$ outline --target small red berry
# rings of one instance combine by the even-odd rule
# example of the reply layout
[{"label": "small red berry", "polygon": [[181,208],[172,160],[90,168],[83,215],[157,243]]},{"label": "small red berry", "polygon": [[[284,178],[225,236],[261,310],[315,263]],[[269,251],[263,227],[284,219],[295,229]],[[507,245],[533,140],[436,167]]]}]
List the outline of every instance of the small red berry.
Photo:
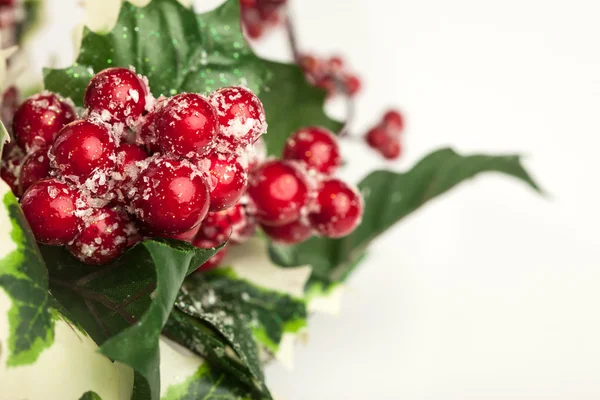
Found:
[{"label": "small red berry", "polygon": [[82,225],[82,220],[78,213],[78,204],[79,200],[78,193],[64,183],[54,179],[45,179],[35,183],[26,191],[21,199],[21,206],[25,216],[37,240],[42,243],[53,245],[63,245],[73,240],[78,233]]},{"label": "small red berry", "polygon": [[116,151],[116,160],[115,171],[113,172],[114,186],[114,194],[116,202],[121,204],[125,204],[129,186],[137,179],[140,169],[137,163],[145,160],[148,156],[146,152],[139,146],[125,143],[120,145]]},{"label": "small red berry", "polygon": [[343,59],[339,56],[333,56],[328,60],[328,64],[329,68],[333,71],[341,71],[343,68],[344,64]]},{"label": "small red berry", "polygon": [[253,39],[257,39],[261,37],[264,33],[264,29],[261,23],[246,23],[246,31],[249,37]]},{"label": "small red berry", "polygon": [[320,64],[319,60],[315,57],[311,55],[303,55],[301,56],[300,57],[299,64],[302,69],[307,73],[308,73],[312,74],[316,72],[320,65]]},{"label": "small red berry", "polygon": [[221,243],[229,239],[238,239],[246,227],[247,223],[247,217],[244,208],[240,203],[235,206],[225,210],[217,212],[209,212],[200,227],[198,237],[203,239],[210,240]]},{"label": "small red berry", "polygon": [[380,146],[380,151],[383,156],[387,159],[392,160],[398,159],[400,157],[402,149],[401,145],[398,139],[392,139]]},{"label": "small red berry", "polygon": [[50,151],[53,164],[65,178],[78,183],[84,183],[93,192],[99,194],[105,193],[108,188],[108,178],[115,165],[116,156],[114,140],[107,128],[84,120],[78,120],[64,127],[59,133]]},{"label": "small red berry", "polygon": [[31,185],[40,180],[47,178],[50,172],[50,162],[47,154],[49,150],[45,149],[41,149],[27,156],[22,165],[19,181],[20,187],[20,193],[24,193]]},{"label": "small red berry", "polygon": [[2,154],[2,159],[0,165],[0,176],[10,187],[15,196],[18,196],[22,193],[19,188],[20,172],[24,157],[22,150],[14,143],[5,144]]},{"label": "small red berry", "polygon": [[33,96],[24,101],[15,113],[13,121],[13,130],[17,143],[26,150],[50,146],[56,136],[63,126],[71,122],[76,118],[74,108],[57,95],[49,92],[45,92]]},{"label": "small red berry", "polygon": [[93,213],[86,218],[86,223],[80,234],[75,239],[67,248],[73,255],[86,264],[95,265],[102,265],[114,260],[120,256],[126,249],[128,245],[128,226],[129,222],[118,212],[108,208],[94,209]]},{"label": "small red berry", "polygon": [[188,231],[182,233],[172,234],[166,234],[158,235],[165,238],[169,238],[186,242],[191,243],[192,243],[197,236],[201,225],[197,225],[197,226]]},{"label": "small red berry", "polygon": [[242,87],[226,87],[216,91],[211,94],[210,99],[211,103],[217,112],[220,128],[218,139],[224,142],[229,149],[234,150],[254,143],[266,129],[266,124],[264,108],[259,98],[250,91]]},{"label": "small red berry", "polygon": [[338,169],[342,162],[339,148],[336,137],[329,130],[319,127],[310,127],[301,129],[287,139],[283,152],[283,159],[288,160],[296,160],[306,163],[308,168],[324,174],[331,175]]},{"label": "small red berry", "polygon": [[100,115],[103,120],[112,123],[125,123],[128,119],[135,120],[141,116],[145,109],[147,90],[145,83],[131,70],[124,68],[108,68],[95,75],[90,81],[84,95],[84,104],[88,112],[94,112]]},{"label": "small red berry", "polygon": [[[194,273],[209,271],[216,268],[221,264],[227,253],[227,247],[224,247],[198,268]],[[199,248],[205,249],[214,248],[221,244],[210,240],[198,239],[193,242],[193,245]]]},{"label": "small red berry", "polygon": [[146,115],[143,123],[139,125],[139,132],[136,141],[139,145],[143,146],[152,154],[156,152],[160,152],[160,148],[158,146],[156,138],[156,126],[155,122],[157,117],[160,112],[160,108],[156,110],[151,112]]},{"label": "small red berry", "polygon": [[399,111],[393,110],[388,110],[384,115],[383,119],[383,123],[384,127],[392,133],[399,133],[403,130],[404,126],[404,119],[402,115]]},{"label": "small red berry", "polygon": [[240,0],[241,6],[244,7],[256,7],[257,3],[257,0]]},{"label": "small red berry", "polygon": [[235,205],[242,196],[247,188],[248,178],[247,172],[237,160],[235,155],[228,155],[212,152],[206,157],[210,164],[209,171],[212,189],[211,194],[211,198],[210,211],[218,211],[226,209]]},{"label": "small red berry", "polygon": [[351,75],[349,75],[345,77],[344,82],[345,88],[347,92],[351,95],[355,95],[360,90],[361,86],[361,82],[359,78],[355,76]]},{"label": "small red berry", "polygon": [[336,80],[332,77],[330,76],[326,76],[316,81],[315,86],[324,90],[327,92],[327,96],[332,96],[336,94],[338,87]]},{"label": "small red berry", "polygon": [[189,158],[206,154],[213,146],[219,127],[216,113],[208,100],[200,95],[191,93],[184,93],[172,97],[157,116],[155,125],[158,146],[163,153]]},{"label": "small red berry", "polygon": [[379,127],[375,127],[368,131],[366,136],[366,140],[370,147],[377,149],[384,145],[389,139],[387,132],[383,128]]},{"label": "small red berry", "polygon": [[136,216],[152,230],[166,234],[171,234],[189,231],[200,223],[204,218],[208,210],[210,201],[209,184],[196,167],[186,161],[164,158],[157,158],[151,162],[147,168],[141,172],[135,184],[136,192],[133,202]]},{"label": "small red berry", "polygon": [[304,174],[289,161],[271,161],[262,165],[252,176],[249,183],[248,193],[256,207],[256,217],[261,223],[269,225],[284,225],[300,218],[302,210],[307,204],[309,196],[309,188]]},{"label": "small red berry", "polygon": [[333,238],[337,238],[345,236],[351,233],[359,224],[362,216],[363,208],[362,197],[345,183],[337,179],[330,179],[322,183],[317,197],[315,210],[310,213],[309,217],[312,227],[319,233],[325,236]]},{"label": "small red berry", "polygon": [[305,241],[313,235],[312,227],[308,224],[300,220],[281,226],[273,226],[261,225],[261,228],[266,235],[270,237],[273,242],[284,244],[297,244]]}]

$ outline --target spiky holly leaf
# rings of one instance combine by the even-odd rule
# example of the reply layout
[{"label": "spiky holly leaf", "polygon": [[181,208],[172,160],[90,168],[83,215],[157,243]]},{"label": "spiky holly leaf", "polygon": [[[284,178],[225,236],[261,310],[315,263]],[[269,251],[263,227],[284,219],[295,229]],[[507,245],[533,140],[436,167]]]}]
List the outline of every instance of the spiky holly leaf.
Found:
[{"label": "spiky holly leaf", "polygon": [[207,93],[224,86],[246,85],[260,97],[265,107],[269,131],[265,138],[270,154],[279,154],[287,137],[302,126],[321,125],[336,131],[340,129],[341,124],[328,118],[323,111],[325,92],[310,86],[297,66],[266,61],[256,56],[245,40],[240,25],[239,0],[229,0],[213,11],[197,15],[174,0],[152,0],[146,7],[138,8],[128,3],[123,4],[116,26],[110,33],[102,35],[85,29],[80,53],[74,65],[65,69],[49,69],[45,71],[45,85],[47,89],[71,98],[80,107],[83,103],[83,94],[92,75],[110,66],[135,67],[136,71],[148,77],[151,90],[155,96],[162,94],[168,96],[183,92]]},{"label": "spiky holly leaf", "polygon": [[350,236],[339,239],[314,238],[297,246],[284,246],[272,245],[270,253],[274,261],[282,266],[309,265],[314,266],[310,284],[320,282],[326,287],[344,280],[360,260],[370,242],[403,218],[419,208],[430,200],[468,179],[485,172],[499,172],[521,180],[534,189],[540,191],[537,185],[522,166],[519,156],[514,155],[502,156],[475,155],[469,156],[462,156],[450,149],[441,149],[427,156],[406,173],[397,173],[389,171],[377,171],[370,174],[358,185],[365,201],[365,208],[362,223]]},{"label": "spiky holly leaf", "polygon": [[218,249],[199,249],[186,243],[169,240],[146,240],[126,252],[124,256],[112,263],[101,268],[88,266],[71,256],[64,248],[43,246],[42,251],[50,272],[50,287],[52,293],[75,321],[81,325],[100,346],[100,352],[112,359],[133,367],[147,382],[152,399],[158,399],[160,391],[159,364],[159,338],[185,276],[214,255]]}]

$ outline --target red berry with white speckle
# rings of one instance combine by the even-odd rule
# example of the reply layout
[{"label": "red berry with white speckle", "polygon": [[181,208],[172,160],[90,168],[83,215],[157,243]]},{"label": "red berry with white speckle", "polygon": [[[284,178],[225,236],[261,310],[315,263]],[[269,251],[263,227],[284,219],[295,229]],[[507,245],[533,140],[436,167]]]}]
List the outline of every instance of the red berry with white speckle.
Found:
[{"label": "red berry with white speckle", "polygon": [[13,130],[17,143],[24,149],[33,149],[47,147],[51,145],[55,137],[63,126],[71,122],[75,119],[76,115],[73,107],[57,95],[49,92],[45,92],[30,97],[19,106],[14,116],[13,123]]},{"label": "red berry with white speckle", "polygon": [[248,175],[246,169],[237,161],[236,156],[213,152],[206,157],[210,164],[209,171],[211,183],[211,198],[210,211],[220,211],[231,207],[237,203],[244,193],[246,189],[248,181]]},{"label": "red berry with white speckle", "polygon": [[20,202],[25,216],[37,241],[52,245],[63,245],[73,240],[82,226],[82,220],[78,213],[78,193],[67,185],[55,179],[47,179],[36,182],[23,195]]},{"label": "red berry with white speckle", "polygon": [[256,217],[262,224],[271,225],[283,225],[299,219],[303,209],[307,204],[309,197],[309,187],[305,176],[301,170],[288,161],[271,161],[262,165],[252,176],[249,183],[248,193],[256,208]]},{"label": "red berry with white speckle", "polygon": [[153,231],[171,234],[189,231],[202,221],[208,211],[210,201],[209,184],[197,168],[189,162],[161,157],[153,160],[146,169],[141,172],[135,184],[136,193],[133,202],[136,216]]},{"label": "red berry with white speckle", "polygon": [[2,159],[0,165],[0,176],[10,187],[13,193],[18,197],[21,193],[19,183],[20,172],[24,157],[22,150],[14,143],[9,143],[3,148]]},{"label": "red berry with white speckle", "polygon": [[287,140],[283,153],[283,159],[288,160],[297,160],[305,163],[309,169],[329,175],[333,174],[339,167],[342,161],[337,140],[333,134],[325,128],[317,127],[308,127],[300,130],[295,133]]},{"label": "red berry with white speckle", "polygon": [[155,126],[158,146],[162,153],[189,158],[204,155],[214,147],[214,141],[217,135],[219,127],[215,110],[207,99],[200,95],[191,93],[184,93],[172,97],[156,117]]},{"label": "red berry with white speckle", "polygon": [[86,264],[95,265],[101,265],[112,261],[119,257],[126,249],[128,245],[129,229],[131,231],[130,222],[125,219],[122,214],[112,209],[106,208],[95,209],[92,214],[87,217],[85,225],[81,232],[67,248],[73,255]]},{"label": "red berry with white speckle", "polygon": [[116,150],[116,162],[115,171],[113,172],[114,186],[114,193],[115,201],[120,204],[125,204],[129,190],[131,184],[136,180],[140,170],[138,163],[145,160],[148,156],[146,152],[139,146],[125,143],[120,145]]},{"label": "red berry with white speckle", "polygon": [[90,112],[98,113],[104,121],[112,123],[126,123],[128,120],[133,121],[140,117],[144,111],[146,104],[147,89],[145,83],[131,70],[124,68],[108,68],[98,73],[91,79],[85,92],[84,101],[85,108]]},{"label": "red berry with white speckle", "polygon": [[[198,268],[195,272],[204,272],[209,271],[216,268],[221,264],[227,253],[227,247],[224,247],[215,254],[208,260]],[[210,240],[198,239],[193,242],[193,245],[199,248],[205,249],[214,248],[221,244]]]},{"label": "red berry with white speckle", "polygon": [[363,206],[362,199],[358,192],[351,188],[341,180],[335,179],[331,179],[326,181],[322,182],[317,196],[315,209],[309,215],[309,219],[312,226],[317,232],[324,236],[335,238],[343,237],[349,234],[357,227],[361,220],[363,211]]},{"label": "red berry with white speckle", "polygon": [[50,173],[50,162],[47,154],[48,150],[46,149],[41,149],[27,156],[22,165],[19,179],[20,193],[24,193],[31,185],[40,180],[47,178]]},{"label": "red berry with white speckle", "polygon": [[253,143],[258,139],[260,135],[266,131],[266,124],[264,108],[259,98],[250,91],[242,87],[226,87],[216,91],[211,94],[210,99],[211,103],[217,112],[220,128],[218,139],[226,144],[229,149],[235,150]]},{"label": "red berry with white speckle", "polygon": [[261,227],[264,233],[274,242],[284,244],[297,244],[303,242],[308,239],[313,235],[313,229],[308,223],[298,220],[282,226],[272,226],[262,225]]},{"label": "red berry with white speckle", "polygon": [[210,240],[221,243],[231,238],[233,240],[240,239],[240,235],[243,234],[248,222],[244,207],[239,203],[234,206],[225,210],[217,212],[209,212],[201,225],[198,233],[198,237],[203,239]]}]

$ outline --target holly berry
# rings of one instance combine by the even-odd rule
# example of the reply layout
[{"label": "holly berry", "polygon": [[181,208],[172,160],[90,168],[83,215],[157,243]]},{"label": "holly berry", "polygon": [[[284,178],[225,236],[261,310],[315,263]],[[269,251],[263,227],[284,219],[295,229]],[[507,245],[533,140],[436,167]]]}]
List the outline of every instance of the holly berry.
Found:
[{"label": "holly berry", "polygon": [[169,234],[179,233],[189,231],[200,223],[204,218],[208,210],[210,201],[209,184],[196,167],[189,162],[170,158],[160,157],[152,160],[146,169],[141,172],[135,184],[136,194],[133,200],[136,216],[154,231]]},{"label": "holly berry", "polygon": [[352,96],[356,94],[357,94],[361,87],[361,82],[359,78],[353,75],[349,75],[344,78],[344,82],[345,90]]},{"label": "holly berry", "polygon": [[286,160],[297,160],[305,163],[308,168],[324,174],[331,175],[340,166],[342,161],[338,144],[336,138],[331,132],[324,128],[318,127],[308,127],[300,130],[293,134],[286,142],[283,152],[283,158]]},{"label": "holly berry", "polygon": [[13,130],[17,143],[24,149],[33,149],[47,147],[51,145],[55,137],[62,127],[75,119],[76,115],[73,107],[56,94],[48,92],[44,92],[30,97],[19,106],[14,116],[13,123]]},{"label": "holly berry", "polygon": [[403,130],[404,126],[404,119],[402,115],[398,111],[394,110],[389,110],[384,114],[383,119],[383,124],[386,129],[392,133],[399,133]]},{"label": "holly berry", "polygon": [[21,199],[21,207],[37,241],[51,245],[63,245],[73,240],[79,232],[83,222],[78,212],[78,206],[79,200],[78,193],[66,184],[56,179],[46,179],[34,183],[24,194]]},{"label": "holly berry", "polygon": [[6,144],[2,152],[2,159],[0,165],[0,177],[8,184],[15,195],[21,194],[19,186],[20,169],[24,158],[24,155],[21,149],[14,143]]},{"label": "holly berry", "polygon": [[387,134],[385,130],[379,127],[375,127],[368,131],[366,136],[366,140],[369,145],[374,148],[377,149],[384,145],[389,139]]},{"label": "holly berry", "polygon": [[26,157],[21,167],[19,182],[20,188],[19,192],[23,193],[33,184],[38,181],[48,177],[50,173],[50,163],[47,155],[48,151],[47,149],[42,149],[32,153]]},{"label": "holly berry", "polygon": [[398,139],[391,139],[383,145],[380,148],[381,153],[385,158],[390,160],[394,160],[400,157],[402,149],[401,145]]},{"label": "holly berry", "polygon": [[90,81],[84,95],[84,105],[89,113],[97,113],[104,121],[112,123],[125,123],[129,119],[132,121],[140,117],[144,111],[146,104],[146,99],[147,91],[145,83],[131,70],[124,68],[108,68],[95,75]]},{"label": "holly berry", "polygon": [[275,226],[261,225],[261,228],[265,234],[271,238],[273,242],[284,244],[295,244],[303,242],[308,239],[313,235],[313,229],[309,224],[300,220],[297,220],[285,225],[279,226]]},{"label": "holly berry", "polygon": [[320,234],[328,237],[337,238],[345,236],[352,232],[359,224],[362,216],[363,208],[362,199],[358,193],[341,180],[337,179],[330,179],[321,183],[316,201],[315,207],[308,217],[313,228]]},{"label": "holly berry", "polygon": [[94,209],[92,214],[86,218],[86,223],[81,232],[67,248],[73,255],[86,264],[95,265],[102,265],[114,260],[122,254],[126,249],[128,245],[128,227],[129,221],[120,213],[112,209],[106,208]]},{"label": "holly berry", "polygon": [[246,214],[244,208],[240,203],[226,210],[216,212],[209,212],[200,227],[198,234],[198,238],[214,241],[220,244],[228,239],[239,240],[244,232],[248,223]]},{"label": "holly berry", "polygon": [[[225,257],[227,253],[227,247],[224,247],[215,254],[210,258],[195,271],[195,273],[204,272],[214,269],[220,265]],[[213,248],[217,247],[220,243],[208,240],[202,239],[198,239],[193,242],[193,245],[199,248],[206,249]]]},{"label": "holly berry", "polygon": [[84,120],[78,120],[64,127],[59,133],[50,151],[53,160],[53,164],[64,177],[76,183],[85,183],[88,189],[94,193],[99,194],[105,193],[108,188],[108,178],[115,165],[116,156],[114,139],[106,127]]},{"label": "holly berry", "polygon": [[162,153],[189,158],[204,155],[214,147],[214,143],[219,127],[216,113],[207,99],[200,95],[191,93],[185,93],[174,96],[170,99],[156,118],[155,127],[157,138],[157,143]]},{"label": "holly berry", "polygon": [[139,173],[140,167],[136,164],[145,160],[148,156],[146,152],[140,147],[136,145],[124,143],[119,146],[116,150],[116,164],[113,176],[115,183],[115,200],[121,204],[125,204],[128,189],[131,183],[135,181]]},{"label": "holly berry", "polygon": [[192,243],[197,236],[201,225],[197,225],[197,226],[188,231],[180,233],[174,234],[167,234],[157,235],[159,236],[187,242]]},{"label": "holly berry", "polygon": [[226,87],[216,91],[211,94],[210,99],[212,105],[217,111],[220,127],[218,139],[223,141],[229,149],[235,150],[241,147],[245,147],[253,143],[258,139],[260,135],[266,131],[266,125],[264,108],[259,98],[250,91],[242,87]]},{"label": "holly berry", "polygon": [[246,169],[242,167],[236,156],[232,155],[227,155],[220,153],[212,152],[207,157],[210,163],[209,172],[212,187],[211,198],[210,211],[218,211],[226,209],[236,204],[245,192],[248,181],[248,175]]},{"label": "holly berry", "polygon": [[271,161],[264,164],[254,173],[249,182],[248,193],[256,208],[256,217],[262,224],[275,226],[287,224],[300,218],[302,211],[309,199],[309,187],[305,176],[298,168],[288,161]]}]

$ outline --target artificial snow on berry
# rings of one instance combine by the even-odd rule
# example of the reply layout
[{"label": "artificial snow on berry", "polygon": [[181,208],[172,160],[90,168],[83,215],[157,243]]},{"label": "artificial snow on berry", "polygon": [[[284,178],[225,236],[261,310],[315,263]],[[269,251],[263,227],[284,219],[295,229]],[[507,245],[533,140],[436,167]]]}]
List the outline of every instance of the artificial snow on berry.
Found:
[{"label": "artificial snow on berry", "polygon": [[229,239],[236,241],[241,241],[245,230],[247,228],[248,222],[244,206],[239,204],[225,210],[217,212],[209,212],[201,225],[197,236],[202,239],[210,240],[221,243]]},{"label": "artificial snow on berry", "polygon": [[49,150],[45,149],[41,149],[32,153],[26,157],[21,167],[19,182],[20,188],[19,192],[23,193],[32,185],[38,181],[47,178],[50,173],[50,162],[47,154]]},{"label": "artificial snow on berry", "polygon": [[363,208],[362,198],[359,193],[342,181],[338,179],[330,179],[321,183],[314,208],[308,216],[312,227],[319,233],[324,236],[335,238],[343,237],[351,233],[359,224],[362,218]]},{"label": "artificial snow on berry", "polygon": [[320,127],[308,127],[299,130],[287,139],[283,152],[283,159],[300,161],[305,163],[309,170],[313,170],[327,175],[331,175],[338,169],[342,162],[339,148],[336,137],[327,129]]},{"label": "artificial snow on berry", "polygon": [[9,143],[4,146],[2,153],[2,159],[0,163],[0,176],[10,187],[13,193],[18,196],[22,193],[20,190],[19,182],[21,166],[24,158],[24,154],[20,147],[19,147],[14,143]]},{"label": "artificial snow on berry", "polygon": [[211,152],[206,158],[210,161],[209,174],[211,182],[211,198],[210,211],[220,211],[231,207],[237,203],[244,193],[247,187],[248,179],[248,175],[246,170],[240,163],[235,155],[229,154],[230,155],[215,152]]}]

